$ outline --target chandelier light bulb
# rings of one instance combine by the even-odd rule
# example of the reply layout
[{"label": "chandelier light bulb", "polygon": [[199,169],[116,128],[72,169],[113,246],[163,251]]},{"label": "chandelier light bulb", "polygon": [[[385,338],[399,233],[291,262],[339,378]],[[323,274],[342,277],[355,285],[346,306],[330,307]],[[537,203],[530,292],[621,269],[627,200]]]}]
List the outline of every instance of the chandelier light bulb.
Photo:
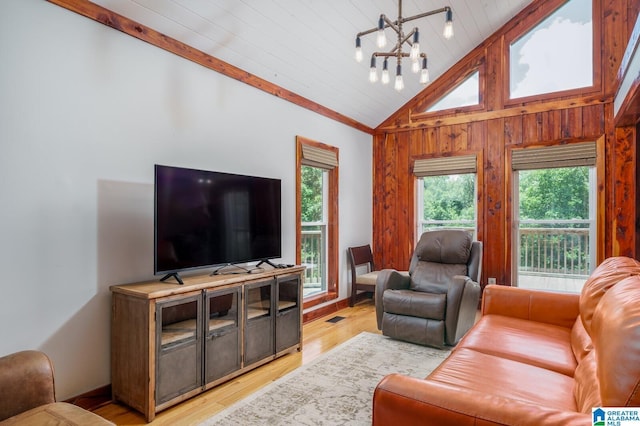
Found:
[{"label": "chandelier light bulb", "polygon": [[450,39],[452,38],[454,34],[452,18],[452,12],[449,8],[446,13],[446,20],[444,28],[443,35],[445,39]]},{"label": "chandelier light bulb", "polygon": [[381,15],[379,19],[378,25],[377,40],[377,45],[380,49],[385,47],[387,42],[386,37],[384,30],[385,24],[384,19],[384,15]]},{"label": "chandelier light bulb", "polygon": [[413,73],[417,73],[420,72],[421,69],[419,61],[417,59],[413,61],[412,62],[412,68],[411,68]]},{"label": "chandelier light bulb", "polygon": [[430,80],[429,71],[427,68],[423,68],[421,72],[420,79],[421,80],[419,80],[421,84],[427,84]]},{"label": "chandelier light bulb", "polygon": [[394,88],[396,91],[400,91],[404,89],[404,84],[401,71],[401,67],[399,64],[397,67],[397,71],[395,81]]},{"label": "chandelier light bulb", "polygon": [[381,83],[385,85],[389,83],[390,79],[388,68],[388,62],[386,57],[383,63],[383,68],[381,78]]},{"label": "chandelier light bulb", "polygon": [[357,62],[361,62],[363,58],[363,55],[361,45],[361,40],[359,36],[358,38],[357,36],[356,41],[355,59]]},{"label": "chandelier light bulb", "polygon": [[369,76],[369,80],[372,84],[373,83],[377,82],[378,76],[377,78],[377,73],[376,68],[370,68]]},{"label": "chandelier light bulb", "polygon": [[417,28],[415,28],[414,31],[413,38],[413,42],[410,51],[410,57],[413,61],[417,61],[420,53],[419,38],[419,33]]},{"label": "chandelier light bulb", "polygon": [[369,80],[372,84],[373,83],[377,82],[378,79],[376,65],[376,61],[375,56],[371,56],[371,62],[369,76]]},{"label": "chandelier light bulb", "polygon": [[430,77],[428,68],[427,63],[427,59],[425,56],[422,61],[422,68],[420,76],[420,80],[419,80],[421,84],[426,84],[430,81]]}]

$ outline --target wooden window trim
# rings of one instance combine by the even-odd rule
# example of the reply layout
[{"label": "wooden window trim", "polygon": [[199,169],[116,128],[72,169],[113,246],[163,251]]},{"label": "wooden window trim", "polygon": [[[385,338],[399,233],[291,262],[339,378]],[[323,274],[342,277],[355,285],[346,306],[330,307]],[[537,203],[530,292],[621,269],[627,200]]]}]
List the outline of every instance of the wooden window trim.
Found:
[{"label": "wooden window trim", "polygon": [[[307,297],[303,302],[303,308],[306,309],[338,298],[339,292],[338,280],[339,250],[338,206],[339,170],[339,165],[337,165],[328,171],[328,197],[330,201],[327,207],[327,275],[327,291]],[[336,158],[339,158],[339,149],[335,147],[296,135],[296,264],[301,264],[301,170],[303,163],[302,146],[305,145],[323,149],[335,153]]]}]

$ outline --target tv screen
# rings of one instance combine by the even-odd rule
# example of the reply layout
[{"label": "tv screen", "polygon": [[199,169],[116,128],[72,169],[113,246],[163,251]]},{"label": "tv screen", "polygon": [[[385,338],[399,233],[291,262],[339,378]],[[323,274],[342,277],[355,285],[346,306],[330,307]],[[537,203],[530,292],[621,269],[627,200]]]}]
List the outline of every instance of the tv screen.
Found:
[{"label": "tv screen", "polygon": [[154,216],[155,234],[154,268],[156,274],[169,273],[212,266],[259,261],[281,257],[281,180],[275,179],[167,166],[155,165],[155,212]]}]

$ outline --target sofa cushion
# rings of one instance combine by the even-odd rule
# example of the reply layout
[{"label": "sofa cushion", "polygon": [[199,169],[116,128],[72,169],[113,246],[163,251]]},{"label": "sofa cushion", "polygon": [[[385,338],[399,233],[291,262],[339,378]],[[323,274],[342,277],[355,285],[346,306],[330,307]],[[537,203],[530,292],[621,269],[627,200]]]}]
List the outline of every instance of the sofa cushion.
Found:
[{"label": "sofa cushion", "polygon": [[386,290],[383,295],[383,303],[385,312],[395,314],[422,318],[440,320],[444,319],[446,304],[446,294],[438,294],[417,292],[409,290]]},{"label": "sofa cushion", "polygon": [[599,407],[603,406],[600,395],[600,389],[597,376],[597,372],[596,355],[595,351],[591,351],[582,359],[575,372],[574,377],[575,382],[573,391],[578,411],[585,413],[591,413],[592,407]]},{"label": "sofa cushion", "polygon": [[576,411],[576,404],[573,395],[574,380],[569,376],[550,370],[493,355],[483,353],[464,347],[460,347],[453,351],[449,357],[435,370],[428,376],[428,380],[435,381],[462,388],[476,391],[484,395],[515,400],[534,405],[559,410]]},{"label": "sofa cushion", "polygon": [[573,352],[575,358],[578,363],[590,352],[591,352],[593,348],[593,344],[591,338],[587,333],[585,329],[582,321],[580,317],[578,317],[575,322],[572,328],[571,333],[571,344]]},{"label": "sofa cushion", "polygon": [[552,370],[572,377],[577,365],[571,345],[571,330],[560,326],[498,315],[484,315],[476,324],[472,333],[467,334],[458,345],[480,352]]},{"label": "sofa cushion", "polygon": [[584,284],[580,297],[579,308],[583,324],[588,334],[591,335],[591,323],[594,312],[601,299],[608,289],[616,285],[620,281],[627,277],[640,275],[640,262],[627,257],[612,257],[606,259],[597,267]]},{"label": "sofa cushion", "polygon": [[593,314],[591,335],[597,362],[597,375],[603,406],[625,406],[640,407],[640,276],[636,275],[622,280],[608,290],[602,297]]},{"label": "sofa cushion", "polygon": [[10,418],[2,422],[2,426],[17,425],[87,425],[98,426],[102,425],[106,426],[114,424],[93,413],[78,406],[62,402],[57,402],[39,406]]}]

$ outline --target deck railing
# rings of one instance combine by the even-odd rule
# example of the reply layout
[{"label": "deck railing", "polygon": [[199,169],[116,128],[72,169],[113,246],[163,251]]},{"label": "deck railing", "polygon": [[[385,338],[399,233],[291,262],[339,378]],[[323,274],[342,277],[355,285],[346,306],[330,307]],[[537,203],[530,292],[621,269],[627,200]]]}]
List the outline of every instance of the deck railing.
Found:
[{"label": "deck railing", "polygon": [[[519,237],[519,272],[529,275],[548,275],[578,277],[585,277],[589,275],[591,266],[589,240],[589,231],[590,222],[586,220],[528,220],[520,222]],[[475,227],[474,222],[464,221],[422,222],[422,231],[451,228],[462,229],[473,232]]]},{"label": "deck railing", "polygon": [[[589,240],[589,221],[575,220],[573,221],[555,221],[554,224],[565,225],[564,227],[552,228],[547,226],[552,223],[544,221],[527,221],[519,230],[519,267],[520,273],[535,274],[547,274],[577,276],[589,276],[591,267]],[[577,227],[566,227],[570,224]]]},{"label": "deck railing", "polygon": [[306,266],[303,287],[305,296],[327,290],[323,279],[322,274],[326,260],[324,255],[325,251],[323,241],[325,241],[324,234],[325,227],[313,225],[307,226],[303,224],[301,234],[302,264]]}]

